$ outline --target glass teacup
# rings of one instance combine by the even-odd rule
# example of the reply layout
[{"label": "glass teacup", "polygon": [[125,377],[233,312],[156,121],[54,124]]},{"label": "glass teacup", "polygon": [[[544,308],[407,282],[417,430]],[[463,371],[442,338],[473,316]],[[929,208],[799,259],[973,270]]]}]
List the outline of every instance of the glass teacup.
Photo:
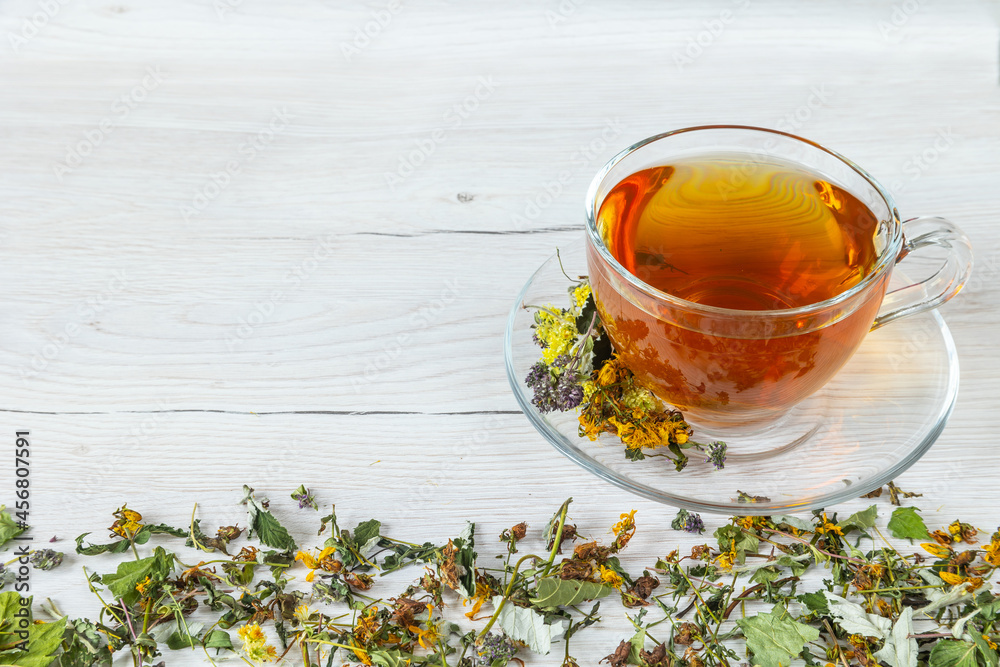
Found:
[{"label": "glass teacup", "polygon": [[[769,424],[824,385],[847,362],[869,331],[902,317],[935,308],[957,294],[971,273],[972,252],[969,240],[954,224],[934,216],[901,221],[891,195],[869,174],[845,158],[810,141],[775,130],[741,126],[701,126],[661,134],[635,144],[615,156],[595,177],[587,194],[588,266],[595,302],[616,351],[641,382],[663,400],[683,411],[690,421],[708,428],[750,430]],[[748,177],[773,164],[793,165],[833,191],[847,193],[863,204],[872,218],[871,245],[875,256],[854,284],[822,300],[778,308],[723,307],[680,297],[649,284],[641,269],[629,271],[609,247],[609,221],[601,212],[607,196],[624,180],[648,169],[697,160],[710,161],[721,156],[731,163],[735,159]],[[934,264],[926,279],[886,293],[895,264],[910,255]],[[683,252],[684,238],[677,238],[674,252]],[[785,251],[776,240],[772,251],[779,256]],[[685,276],[678,274],[672,284],[683,285]],[[721,223],[718,232],[724,241],[727,228]]]}]

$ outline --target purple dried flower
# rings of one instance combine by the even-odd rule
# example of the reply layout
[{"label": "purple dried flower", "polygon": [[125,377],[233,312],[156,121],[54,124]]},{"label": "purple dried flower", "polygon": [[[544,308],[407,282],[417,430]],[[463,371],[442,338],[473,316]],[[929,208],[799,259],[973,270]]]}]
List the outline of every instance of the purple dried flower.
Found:
[{"label": "purple dried flower", "polygon": [[712,463],[716,470],[720,470],[724,468],[726,459],[727,447],[726,443],[719,441],[715,441],[708,445],[706,461]]},{"label": "purple dried flower", "polygon": [[554,359],[552,365],[555,367],[565,368],[573,359],[572,355],[567,354],[562,354]]},{"label": "purple dried flower", "polygon": [[701,534],[706,530],[702,518],[696,513],[691,513],[688,518],[684,527],[684,531],[694,534]]},{"label": "purple dried flower", "polygon": [[526,385],[533,390],[534,394],[532,401],[533,405],[542,413],[546,413],[556,409],[556,399],[551,374],[547,366],[542,362],[537,362],[531,369],[525,380]]},{"label": "purple dried flower", "polygon": [[299,503],[299,508],[303,509],[307,507],[311,507],[315,510],[319,509],[311,491],[307,489],[301,484],[291,495],[291,498]]},{"label": "purple dried flower", "polygon": [[683,531],[695,534],[700,534],[704,532],[705,528],[703,521],[699,514],[689,512],[681,508],[670,526],[675,530]]},{"label": "purple dried flower", "polygon": [[518,651],[517,647],[507,638],[504,635],[490,632],[482,639],[477,648],[476,665],[480,665],[487,666],[492,665],[498,661],[502,664],[506,664]]},{"label": "purple dried flower", "polygon": [[566,411],[577,407],[583,400],[584,392],[582,387],[579,382],[579,377],[575,372],[567,370],[563,372],[556,384],[555,395],[555,400],[557,408],[561,411]]},{"label": "purple dried flower", "polygon": [[536,362],[531,368],[525,379],[525,383],[529,388],[536,389],[541,386],[550,384],[550,375],[547,366],[542,362]]}]

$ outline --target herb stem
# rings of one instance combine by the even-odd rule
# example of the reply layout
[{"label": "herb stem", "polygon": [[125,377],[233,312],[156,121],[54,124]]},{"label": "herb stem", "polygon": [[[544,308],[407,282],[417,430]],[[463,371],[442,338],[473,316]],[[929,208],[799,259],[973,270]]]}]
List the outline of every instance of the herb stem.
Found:
[{"label": "herb stem", "polygon": [[[679,573],[680,572],[691,588],[693,593],[702,606],[707,610],[713,621],[720,622],[708,608],[703,598],[701,597],[700,590],[694,586],[694,585],[683,568],[678,568]],[[697,604],[695,607],[697,612],[703,615]]]},{"label": "herb stem", "polygon": [[828,620],[824,618],[823,623],[831,637],[831,642],[838,658],[844,667],[849,667],[849,666],[844,656],[839,642],[833,629]]},{"label": "herb stem", "polygon": [[[724,611],[721,618],[725,621],[739,604],[749,596],[764,588],[765,585],[762,583],[745,590],[734,599],[732,601]],[[798,581],[799,577],[792,576],[773,582],[772,586],[777,587],[788,582]]]},{"label": "herb stem", "polygon": [[562,536],[565,523],[568,511],[568,507],[573,498],[568,498],[563,504],[560,510],[560,516],[559,521],[551,550],[541,576],[544,577],[548,576],[556,555],[561,546]]},{"label": "herb stem", "polygon": [[213,550],[202,545],[198,540],[196,536],[194,519],[198,504],[195,502],[191,515],[189,530],[189,536],[194,546],[200,550],[206,552],[212,552]]},{"label": "herb stem", "polygon": [[500,602],[487,624],[479,634],[476,639],[477,642],[481,641],[493,626],[504,606],[514,587],[520,567],[524,561],[533,558],[538,559],[538,555],[528,554],[519,559],[515,565],[510,579]]},{"label": "herb stem", "polygon": [[893,587],[858,590],[857,593],[861,594],[870,593],[876,593],[893,592],[911,590],[929,589],[934,588],[942,588],[946,584],[928,584],[926,585],[894,587]]},{"label": "herb stem", "polygon": [[524,309],[534,309],[546,312],[553,316],[558,318],[562,316],[562,314],[556,311],[551,308],[545,306],[541,306],[526,304],[521,307]]},{"label": "herb stem", "polygon": [[[804,544],[814,551],[829,557],[844,560],[861,565],[868,565],[866,561],[830,552],[820,549],[807,540],[779,530],[775,530],[768,528],[767,531],[773,534],[778,534],[793,540]],[[764,539],[745,529],[741,528],[744,533],[751,535],[760,539]],[[766,539],[764,540],[774,544],[778,544]]]}]

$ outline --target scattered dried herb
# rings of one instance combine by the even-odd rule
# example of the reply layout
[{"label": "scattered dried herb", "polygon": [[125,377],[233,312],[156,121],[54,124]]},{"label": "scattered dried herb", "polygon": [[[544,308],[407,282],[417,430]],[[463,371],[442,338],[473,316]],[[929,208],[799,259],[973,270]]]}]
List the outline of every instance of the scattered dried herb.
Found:
[{"label": "scattered dried herb", "polygon": [[[23,642],[17,635],[21,607],[30,610],[31,600],[12,592],[0,594],[0,633],[8,636],[0,651],[0,663],[37,667],[108,666],[116,653],[128,653],[135,665],[156,665],[170,650],[197,650],[211,662],[226,652],[253,664],[295,656],[305,666],[349,663],[380,666],[503,667],[528,651],[546,655],[562,642],[561,666],[576,667],[570,644],[578,632],[597,623],[613,598],[636,631],[629,637],[608,642],[607,664],[652,667],[784,667],[797,660],[810,667],[998,667],[1000,598],[988,584],[1000,565],[1000,529],[984,543],[975,527],[959,520],[931,532],[915,507],[895,508],[884,528],[901,539],[926,539],[918,553],[901,553],[882,535],[877,505],[843,518],[819,510],[808,516],[736,516],[714,529],[715,544],[696,545],[686,557],[675,550],[633,575],[620,559],[637,531],[635,510],[622,514],[607,545],[591,539],[568,549],[581,521],[569,523],[569,499],[558,510],[543,531],[533,535],[524,522],[504,531],[497,543],[502,565],[487,568],[478,556],[473,522],[444,544],[406,542],[385,536],[381,522],[371,518],[350,530],[339,527],[335,510],[321,520],[319,533],[328,535],[323,545],[304,550],[275,548],[295,542],[266,504],[246,488],[243,502],[251,506],[252,535],[232,526],[218,531],[227,541],[246,540],[236,555],[190,563],[169,548],[186,542],[209,553],[194,517],[188,529],[145,523],[140,513],[123,507],[114,512],[117,542],[87,546],[84,534],[77,538],[77,552],[101,563],[112,554],[131,555],[108,573],[86,571],[88,584],[102,605],[97,621],[65,618],[52,603],[43,606],[55,622],[30,621]],[[412,565],[424,571],[395,597],[374,597],[378,576]],[[479,629],[464,632],[442,612],[459,600]],[[673,525],[683,530],[701,517],[681,511]],[[512,557],[528,543],[547,545],[545,552]],[[823,576],[821,585],[806,587],[802,577],[812,570]],[[55,563],[57,551],[39,550],[37,560]]]}]

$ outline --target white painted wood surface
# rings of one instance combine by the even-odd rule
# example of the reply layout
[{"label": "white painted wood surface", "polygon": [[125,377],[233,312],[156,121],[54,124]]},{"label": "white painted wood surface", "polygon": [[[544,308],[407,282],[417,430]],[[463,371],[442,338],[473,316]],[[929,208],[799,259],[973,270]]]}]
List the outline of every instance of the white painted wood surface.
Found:
[{"label": "white painted wood surface", "polygon": [[[962,390],[955,414],[936,447],[899,482],[927,493],[920,506],[947,522],[959,515],[991,531],[1000,519],[993,502],[1000,461],[996,440],[1000,386],[997,188],[1000,123],[997,11],[993,3],[965,1],[804,3],[757,0],[658,3],[569,0],[508,3],[215,0],[3,0],[0,4],[0,208],[3,296],[0,300],[0,414],[12,449],[15,429],[31,430],[34,539],[71,551],[71,537],[89,530],[101,536],[113,509],[125,501],[157,522],[185,523],[196,501],[208,523],[236,520],[241,483],[268,494],[306,542],[317,517],[294,509],[287,493],[303,482],[350,521],[379,516],[399,538],[445,539],[471,518],[481,521],[481,554],[494,554],[493,535],[523,519],[537,531],[566,495],[582,531],[603,538],[619,512],[636,507],[641,528],[628,563],[635,570],[691,539],[668,530],[673,511],[604,485],[556,454],[518,412],[502,369],[501,330],[516,292],[544,256],[581,233],[583,194],[591,176],[618,149],[654,133],[691,124],[730,122],[788,128],[851,156],[896,191],[902,215],[948,214],[976,243],[978,267],[969,288],[943,309],[962,355]],[[33,592],[78,615],[96,613],[76,556],[60,569],[33,577]],[[582,664],[595,664],[627,633],[625,618],[610,604],[602,627],[582,633],[573,651]],[[7,504],[13,497],[13,450],[0,480]],[[167,664],[201,664],[197,655],[170,655]]]}]

